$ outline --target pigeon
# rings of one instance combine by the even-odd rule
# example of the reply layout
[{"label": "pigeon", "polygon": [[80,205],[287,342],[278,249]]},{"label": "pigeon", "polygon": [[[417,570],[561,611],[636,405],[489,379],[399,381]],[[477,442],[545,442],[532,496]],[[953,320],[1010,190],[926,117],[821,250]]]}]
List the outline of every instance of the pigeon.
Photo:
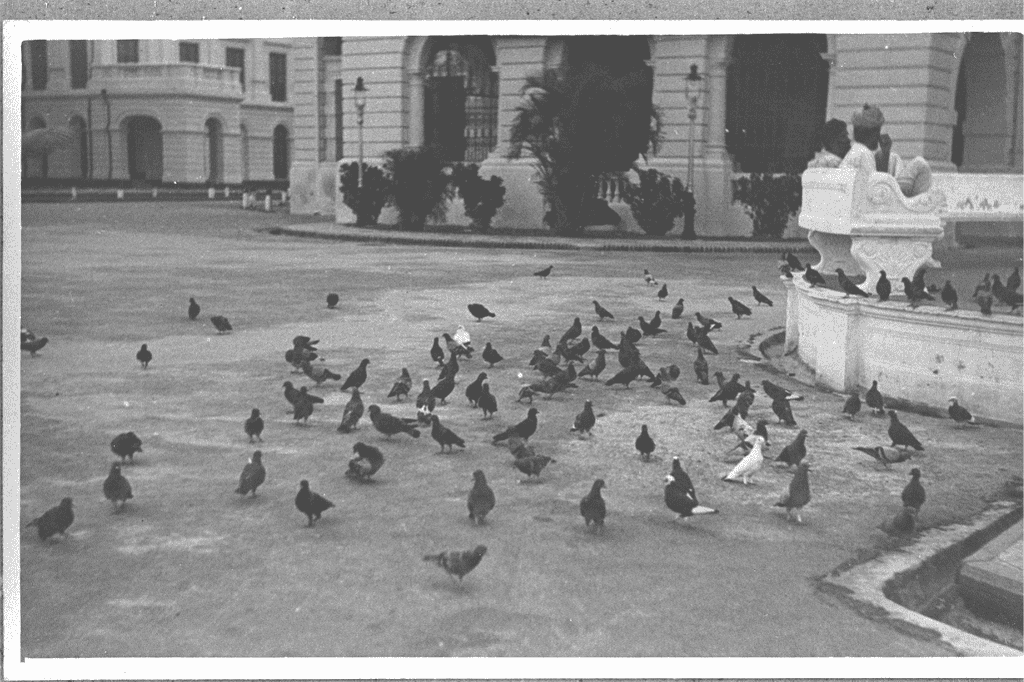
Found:
[{"label": "pigeon", "polygon": [[976,287],[973,296],[976,297],[980,292],[985,291],[991,291],[991,273],[986,272],[983,279]]},{"label": "pigeon", "polygon": [[808,282],[813,289],[816,286],[824,286],[826,282],[823,276],[816,270],[808,264],[805,269],[803,275],[804,280]]},{"label": "pigeon", "polygon": [[592,523],[595,529],[599,529],[603,531],[604,521],[607,513],[605,501],[602,499],[601,490],[607,486],[602,478],[595,480],[589,493],[580,500],[580,513],[583,517],[585,521],[585,526],[589,528]]},{"label": "pigeon", "polygon": [[232,331],[232,326],[226,317],[218,315],[211,317],[211,321],[217,330],[218,334],[223,334]]},{"label": "pigeon", "polygon": [[779,270],[783,277],[787,279],[792,280],[793,278],[793,274],[792,270],[788,264],[783,263],[779,265]]},{"label": "pigeon", "polygon": [[420,438],[420,431],[410,424],[403,420],[388,413],[383,412],[378,405],[372,404],[367,409],[372,423],[377,431],[385,435],[389,440],[392,435],[400,433],[405,433],[410,435],[414,438]]},{"label": "pigeon", "polygon": [[941,299],[947,306],[946,310],[951,311],[957,309],[958,305],[958,295],[950,280],[946,280],[946,281],[940,295]]},{"label": "pigeon", "polygon": [[666,330],[658,327],[650,323],[646,322],[643,316],[638,316],[639,324],[642,334],[642,336],[647,337],[648,336],[655,337],[660,334],[668,332]]},{"label": "pigeon", "polygon": [[574,433],[589,434],[596,423],[596,419],[592,407],[592,401],[586,399],[582,411],[576,415],[573,425],[569,430]]},{"label": "pigeon", "polygon": [[142,344],[140,349],[136,355],[137,360],[140,362],[143,369],[147,369],[149,363],[153,357],[152,353],[148,349],[147,344]]},{"label": "pigeon", "polygon": [[442,404],[446,404],[447,397],[453,392],[455,385],[455,380],[453,376],[446,376],[434,385],[431,391],[431,396]]},{"label": "pigeon", "polygon": [[[622,335],[629,343],[635,344],[641,340],[643,335],[641,331],[629,325],[626,330]],[[620,339],[620,348],[621,346],[621,337]]]},{"label": "pigeon", "polygon": [[471,344],[471,337],[469,333],[464,327],[466,326],[459,324],[456,330],[452,337],[455,342],[464,346],[467,350],[472,351]]},{"label": "pigeon", "polygon": [[454,381],[460,368],[456,354],[452,353],[450,356],[448,361],[441,369],[438,376],[438,382],[450,379]]},{"label": "pigeon", "polygon": [[955,397],[949,397],[949,404],[948,413],[958,427],[966,425],[975,425],[976,423],[971,413],[966,409],[960,405]]},{"label": "pigeon", "polygon": [[484,523],[486,516],[495,507],[495,496],[493,491],[487,483],[485,475],[483,471],[479,469],[473,472],[474,484],[468,496],[467,503],[467,507],[469,511],[469,517],[477,525]]},{"label": "pigeon", "polygon": [[698,383],[705,385],[709,384],[708,364],[703,354],[703,349],[698,346],[698,353],[693,365],[694,370]]},{"label": "pigeon", "polygon": [[472,303],[468,305],[468,309],[471,315],[476,318],[478,323],[487,317],[496,317],[496,315],[486,307],[484,305],[476,303]]},{"label": "pigeon", "polygon": [[785,423],[786,426],[792,427],[796,426],[796,424],[789,401],[785,399],[777,399],[772,401],[772,410],[781,422]]},{"label": "pigeon", "polygon": [[617,355],[619,363],[622,367],[629,367],[640,363],[640,354],[633,341],[628,338],[624,332],[620,336],[619,351]]},{"label": "pigeon", "polygon": [[37,518],[29,522],[26,527],[36,527],[40,540],[45,540],[58,533],[67,538],[67,529],[72,525],[74,518],[72,507],[72,498],[66,497],[61,500],[58,506],[52,507]]},{"label": "pigeon", "polygon": [[775,462],[784,462],[788,466],[799,465],[806,456],[806,437],[808,433],[806,429],[802,429],[793,441],[785,446],[776,458]]},{"label": "pigeon", "polygon": [[350,399],[344,409],[342,419],[337,429],[339,433],[349,433],[353,431],[358,423],[364,412],[364,406],[359,389],[353,388]]},{"label": "pigeon", "polygon": [[189,297],[189,305],[187,313],[190,320],[194,321],[197,319],[200,312],[200,307],[193,297]]},{"label": "pigeon", "polygon": [[718,355],[719,353],[716,347],[707,334],[705,333],[697,335],[697,345],[704,350],[714,355]]},{"label": "pigeon", "polygon": [[466,357],[467,359],[471,359],[472,350],[462,343],[455,340],[452,336],[447,333],[443,333],[442,335],[445,341],[448,352],[453,355]]},{"label": "pigeon", "polygon": [[[533,364],[534,368],[546,376],[554,376],[560,373],[562,370],[558,365],[556,361],[545,357],[540,357],[535,355],[536,363]],[[535,354],[540,352],[535,350]]]},{"label": "pigeon", "polygon": [[648,286],[652,286],[658,283],[654,276],[650,273],[648,269],[644,269],[643,277],[645,282]]},{"label": "pigeon", "polygon": [[809,464],[805,461],[800,463],[790,483],[788,492],[782,496],[775,506],[785,508],[787,513],[787,519],[791,519],[795,509],[797,523],[802,523],[801,510],[811,499],[808,476]]},{"label": "pigeon", "polygon": [[490,417],[498,410],[497,405],[496,398],[491,394],[488,382],[484,382],[481,387],[481,393],[476,404],[483,412],[485,420]]},{"label": "pigeon", "polygon": [[738,414],[734,405],[734,407],[729,409],[725,414],[716,424],[713,428],[715,430],[719,430],[727,427],[732,428],[733,425]]},{"label": "pigeon", "polygon": [[773,303],[771,299],[759,291],[756,286],[753,286],[752,289],[753,296],[759,305],[764,304],[773,307]]},{"label": "pigeon", "polygon": [[320,519],[323,512],[330,508],[334,507],[334,504],[319,494],[311,491],[307,480],[300,480],[300,489],[295,498],[295,504],[298,510],[307,516],[308,522],[307,527],[312,527],[315,521]]},{"label": "pigeon", "polygon": [[663,301],[668,297],[668,292],[667,283],[664,283],[656,296],[660,299],[659,300]]},{"label": "pigeon", "polygon": [[298,389],[295,388],[291,381],[286,381],[283,383],[284,391],[284,396],[287,402],[293,406],[300,398],[300,393]]},{"label": "pigeon", "polygon": [[637,379],[643,371],[639,365],[632,365],[621,370],[608,380],[604,382],[606,386],[611,386],[621,384],[629,388],[629,384]]},{"label": "pigeon", "polygon": [[802,271],[804,267],[796,256],[789,252],[785,252],[782,256],[782,260],[786,263],[789,268],[794,271]]},{"label": "pigeon", "polygon": [[314,352],[317,350],[315,345],[319,343],[319,340],[314,340],[307,336],[303,335],[298,335],[293,338],[293,348],[298,350],[300,349],[306,351]]},{"label": "pigeon", "polygon": [[923,451],[924,449],[922,445],[906,426],[899,421],[897,413],[893,410],[889,410],[890,424],[888,431],[888,435],[892,441],[892,446],[899,446],[904,448],[911,447],[918,451]]},{"label": "pigeon", "polygon": [[902,281],[905,294],[911,308],[915,308],[924,300],[934,300],[934,298],[923,289],[916,288],[909,278],[903,276]]},{"label": "pigeon", "polygon": [[452,450],[453,446],[457,446],[465,450],[465,441],[451,430],[440,423],[439,417],[435,414],[431,418],[432,427],[431,432],[431,436],[441,447],[442,454],[446,445],[450,453]]},{"label": "pigeon", "polygon": [[352,452],[358,455],[349,461],[345,476],[361,481],[366,481],[382,467],[385,458],[379,449],[361,442],[357,442],[353,446]]},{"label": "pigeon", "polygon": [[108,476],[104,481],[103,486],[103,491],[105,498],[111,501],[114,506],[115,511],[122,509],[126,501],[133,497],[131,486],[127,479],[122,475],[121,470],[122,464],[119,462],[114,462],[111,466]]},{"label": "pigeon", "polygon": [[865,298],[869,298],[871,295],[864,291],[851,281],[841,267],[835,270],[838,276],[839,283],[845,294],[844,298],[848,298],[852,295],[859,296]]},{"label": "pigeon", "polygon": [[401,400],[402,396],[408,396],[412,385],[412,379],[408,369],[403,367],[400,377],[396,380],[387,396],[389,398],[394,396],[397,400]]},{"label": "pigeon", "polygon": [[257,488],[264,483],[266,476],[266,471],[262,462],[262,452],[258,450],[253,453],[250,461],[244,466],[239,480],[239,484],[235,492],[240,495],[244,496],[250,493],[255,498]]},{"label": "pigeon", "polygon": [[250,417],[244,421],[244,431],[249,438],[249,442],[252,442],[254,436],[262,443],[261,434],[264,428],[264,423],[259,409],[253,407]]},{"label": "pigeon", "polygon": [[912,282],[913,288],[920,292],[927,292],[928,288],[925,283],[925,279],[924,278],[927,271],[927,267],[921,266],[915,273]]},{"label": "pigeon", "polygon": [[21,341],[20,348],[23,351],[29,351],[31,357],[36,357],[38,351],[42,349],[48,342],[48,337],[40,337]]},{"label": "pigeon", "polygon": [[425,424],[429,423],[429,418],[433,411],[436,405],[436,399],[429,384],[429,380],[424,379],[422,390],[416,399],[416,405],[418,413],[418,422]]},{"label": "pigeon", "polygon": [[675,402],[682,406],[686,406],[686,401],[680,390],[676,387],[669,384],[664,384],[659,387],[663,395],[671,402]]},{"label": "pigeon", "polygon": [[698,322],[702,325],[703,329],[707,332],[718,330],[722,328],[722,324],[713,318],[702,316],[700,312],[698,312],[694,314]]},{"label": "pigeon", "polygon": [[365,382],[367,378],[367,373],[366,369],[371,360],[364,358],[356,369],[352,371],[339,390],[344,391],[350,388],[360,388]]},{"label": "pigeon", "polygon": [[533,456],[518,457],[513,460],[512,466],[528,476],[525,481],[520,481],[521,484],[527,482],[534,476],[539,481],[541,471],[550,463],[557,463],[557,461],[549,457],[541,455],[531,455]]},{"label": "pigeon", "polygon": [[557,345],[561,346],[574,339],[579,337],[582,332],[582,324],[579,317],[575,317],[573,322],[560,339]]},{"label": "pigeon", "polygon": [[680,319],[683,313],[685,308],[684,303],[684,298],[679,298],[675,305],[673,307],[671,313],[671,319]]},{"label": "pigeon", "polygon": [[678,514],[677,519],[685,519],[692,516],[718,513],[716,509],[699,505],[694,494],[692,494],[692,486],[688,487],[670,474],[665,476],[664,500],[667,507],[672,511]]},{"label": "pigeon", "polygon": [[596,325],[592,327],[591,334],[591,340],[594,347],[600,350],[610,350],[614,349],[616,350],[620,347],[613,343],[608,339],[602,335],[597,326]]},{"label": "pigeon", "polygon": [[901,498],[904,506],[913,508],[918,512],[924,503],[926,498],[925,490],[920,481],[921,471],[917,468],[913,468],[910,472],[911,479],[904,488],[901,494]]},{"label": "pigeon", "polygon": [[446,571],[449,575],[458,577],[459,581],[478,565],[487,551],[487,547],[479,544],[475,549],[463,551],[446,551],[436,554],[423,556],[423,560],[434,563]]},{"label": "pigeon", "polygon": [[753,313],[746,305],[730,296],[728,299],[731,305],[733,313],[737,315],[737,319],[741,319],[743,315],[749,316]]},{"label": "pigeon", "polygon": [[685,489],[694,502],[698,502],[691,478],[682,468],[679,456],[673,456],[672,468],[670,474],[680,487]]},{"label": "pigeon", "polygon": [[597,379],[606,367],[606,351],[602,349],[597,351],[597,357],[580,370],[578,374],[579,377],[589,376]]},{"label": "pigeon", "polygon": [[656,448],[656,444],[649,434],[647,425],[642,423],[641,431],[635,442],[635,446],[643,461],[649,461],[652,453]]},{"label": "pigeon", "polygon": [[1021,285],[1020,267],[1018,265],[1011,274],[1007,278],[1005,286],[1006,290],[1014,293]]},{"label": "pigeon", "polygon": [[531,436],[535,433],[538,425],[537,416],[539,413],[536,408],[530,407],[526,418],[517,424],[499,433],[492,438],[492,443],[497,444],[504,440],[508,439],[512,436],[517,436],[528,441]]},{"label": "pigeon", "polygon": [[847,399],[843,407],[843,413],[852,420],[861,409],[861,401],[858,393],[854,392]]},{"label": "pigeon", "polygon": [[[728,402],[735,399],[744,388],[739,382],[740,374],[734,373],[730,381],[721,385],[720,389],[710,398],[708,402],[713,402],[722,401],[724,407],[728,407]],[[722,373],[718,372],[715,376],[719,376]]]},{"label": "pigeon", "polygon": [[486,373],[480,372],[476,379],[466,387],[465,394],[469,402],[473,407],[477,407],[478,405],[479,398],[482,392],[482,385],[488,378]]},{"label": "pigeon", "polygon": [[723,481],[734,482],[742,481],[744,485],[748,484],[753,474],[760,470],[763,465],[764,459],[762,452],[762,447],[766,441],[762,436],[756,435],[752,437],[752,448],[748,454],[727,474],[722,479]]},{"label": "pigeon", "polygon": [[308,361],[301,362],[301,368],[304,374],[314,381],[317,386],[328,380],[340,381],[342,377],[338,374],[321,365],[314,366]]},{"label": "pigeon", "polygon": [[546,355],[551,351],[550,334],[545,334],[542,340],[538,349],[538,350],[542,352]]},{"label": "pigeon", "polygon": [[882,463],[887,470],[890,464],[899,463],[906,461],[911,458],[910,452],[902,450],[897,450],[887,451],[883,446],[869,447],[854,447],[854,449],[869,455],[878,462]]},{"label": "pigeon", "polygon": [[593,302],[596,314],[599,316],[599,321],[603,321],[605,319],[614,319],[614,315],[602,306],[597,300],[593,300]]},{"label": "pigeon", "polygon": [[524,440],[517,436],[513,436],[508,439],[507,444],[511,454],[517,459],[527,457],[532,457],[537,455],[536,450]]},{"label": "pigeon", "polygon": [[430,354],[433,361],[440,365],[444,363],[445,354],[439,343],[439,337],[434,337],[433,344],[430,350]]},{"label": "pigeon", "polygon": [[762,386],[767,396],[774,400],[802,401],[804,399],[802,395],[795,394],[791,391],[768,380],[762,380]]},{"label": "pigeon", "polygon": [[[299,395],[293,407],[293,419],[297,426],[301,422],[308,425],[308,418],[312,415],[316,401],[312,400],[313,396],[308,393],[308,388],[304,386],[299,389]],[[318,398],[319,403],[324,401]]]},{"label": "pigeon", "polygon": [[565,359],[571,361],[583,362],[583,357],[590,349],[590,342],[587,338],[583,338],[581,341],[571,346],[567,346],[563,349],[562,354]]},{"label": "pigeon", "polygon": [[907,536],[913,534],[916,524],[917,510],[912,507],[902,507],[901,509],[892,520],[882,526],[883,530],[892,535]]},{"label": "pigeon", "polygon": [[340,299],[338,293],[328,293],[326,299],[327,307],[330,309],[335,309],[338,304]]},{"label": "pigeon", "polygon": [[881,270],[875,288],[880,302],[887,302],[891,294],[891,283],[887,278],[885,270]]},{"label": "pigeon", "polygon": [[1012,312],[1014,311],[1024,303],[1024,295],[1018,292],[1014,291],[1003,285],[998,274],[994,274],[992,278],[991,292],[993,296],[1003,304],[1010,306]]},{"label": "pigeon", "polygon": [[488,363],[488,367],[491,368],[497,363],[504,359],[497,350],[493,349],[491,342],[487,342],[482,353],[483,360]]},{"label": "pigeon", "polygon": [[534,272],[533,275],[542,279],[546,279],[551,273],[553,269],[553,266],[549,266],[539,271]]},{"label": "pigeon", "polygon": [[979,309],[982,314],[987,316],[992,314],[993,297],[990,293],[983,291],[976,295],[975,299],[979,305]]},{"label": "pigeon", "polygon": [[110,446],[113,453],[121,458],[122,463],[127,459],[133,462],[133,456],[135,452],[142,452],[142,442],[134,432],[126,432],[118,435],[111,441]]},{"label": "pigeon", "polygon": [[873,380],[871,386],[865,396],[865,402],[869,408],[873,410],[875,414],[880,416],[884,414],[884,403],[882,395],[878,389],[878,380]]}]

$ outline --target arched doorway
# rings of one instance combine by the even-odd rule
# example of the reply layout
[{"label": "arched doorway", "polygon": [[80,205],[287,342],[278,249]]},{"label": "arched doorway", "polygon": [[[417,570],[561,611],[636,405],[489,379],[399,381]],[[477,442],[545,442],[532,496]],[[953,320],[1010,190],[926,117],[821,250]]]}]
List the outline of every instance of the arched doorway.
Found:
[{"label": "arched doorway", "polygon": [[273,135],[273,149],[272,158],[274,179],[287,179],[289,175],[289,133],[287,128],[283,124],[279,124],[274,128]]},{"label": "arched doorway", "polygon": [[125,119],[122,125],[125,131],[128,171],[129,179],[135,182],[146,183],[158,183],[162,182],[163,162],[162,129],[159,121],[150,116],[132,116]]},{"label": "arched doorway", "polygon": [[[48,177],[48,156],[46,152],[43,153],[23,154],[23,177],[37,179],[41,178],[44,179]],[[42,129],[46,128],[46,123],[40,116],[34,116],[29,120],[27,131]]]},{"label": "arched doorway", "polygon": [[1010,92],[1003,43],[999,33],[972,33],[967,38],[961,60],[954,100],[957,121],[952,134],[951,160],[962,172],[989,172],[1004,171],[1016,165],[1007,152],[1015,147],[1019,150],[1019,142],[1014,139],[1012,122],[1008,120],[1008,97],[1011,93],[1019,96],[1019,83],[1017,93]]},{"label": "arched doorway", "polygon": [[205,124],[207,141],[208,161],[208,176],[207,181],[210,183],[219,183],[223,181],[223,135],[221,122],[214,118],[209,118]]},{"label": "arched doorway", "polygon": [[815,142],[825,121],[828,96],[829,66],[820,54],[827,52],[827,37],[817,34],[743,35],[734,37],[731,61],[727,69],[726,145],[740,172],[802,172],[815,150]]},{"label": "arched doorway", "polygon": [[424,70],[424,145],[436,147],[447,161],[480,163],[494,149],[497,139],[498,78],[494,67],[496,62],[492,41],[487,37],[459,37],[455,38],[433,38],[428,41]]},{"label": "arched doorway", "polygon": [[80,116],[71,116],[69,122],[69,126],[74,136],[74,146],[75,152],[72,156],[72,166],[69,170],[72,172],[77,172],[79,177],[84,179],[88,177],[88,141],[85,120]]},{"label": "arched doorway", "polygon": [[240,128],[240,140],[241,178],[244,182],[249,180],[249,139],[247,126],[241,123]]}]

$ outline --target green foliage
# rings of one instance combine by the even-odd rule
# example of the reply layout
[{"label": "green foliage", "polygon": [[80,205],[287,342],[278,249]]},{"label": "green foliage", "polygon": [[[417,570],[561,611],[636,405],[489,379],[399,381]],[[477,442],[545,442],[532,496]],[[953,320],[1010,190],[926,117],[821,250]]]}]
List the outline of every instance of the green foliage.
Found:
[{"label": "green foliage", "polygon": [[390,193],[390,184],[381,169],[363,163],[363,186],[361,190],[358,185],[358,162],[352,162],[342,166],[341,179],[341,190],[344,203],[356,214],[356,226],[375,225]]},{"label": "green foliage", "polygon": [[390,184],[390,195],[387,203],[398,209],[400,229],[422,231],[428,217],[438,222],[445,219],[448,200],[453,196],[445,164],[436,150],[428,147],[410,147],[391,150],[385,153],[384,173]]},{"label": "green foliage", "polygon": [[595,178],[603,174],[628,170],[639,156],[656,145],[659,130],[657,113],[650,103],[648,73],[637,71],[616,72],[603,65],[592,64],[566,75],[554,70],[528,78],[524,87],[524,101],[518,108],[511,127],[509,158],[520,158],[524,151],[534,158],[538,174],[538,186],[548,208],[545,221],[554,232],[565,235],[579,234],[583,229],[594,192]]},{"label": "green foliage", "polygon": [[758,238],[767,238],[780,239],[791,216],[795,215],[801,206],[802,196],[801,176],[792,173],[777,175],[766,173],[753,173],[746,177],[740,177],[733,181],[733,203],[739,201],[744,205],[745,211],[753,220],[753,237]]},{"label": "green foliage", "polygon": [[638,171],[640,182],[638,186],[628,182],[623,189],[623,196],[639,226],[648,234],[654,236],[662,236],[673,229],[674,219],[694,210],[695,202],[692,192],[685,189],[678,178],[661,173],[655,169]]},{"label": "green foliage", "polygon": [[488,181],[478,175],[479,167],[475,164],[465,164],[457,163],[452,166],[451,179],[451,184],[457,189],[458,195],[463,201],[466,215],[472,219],[474,229],[483,233],[490,229],[491,221],[499,208],[504,204],[504,198],[506,190],[500,177],[492,175]]}]

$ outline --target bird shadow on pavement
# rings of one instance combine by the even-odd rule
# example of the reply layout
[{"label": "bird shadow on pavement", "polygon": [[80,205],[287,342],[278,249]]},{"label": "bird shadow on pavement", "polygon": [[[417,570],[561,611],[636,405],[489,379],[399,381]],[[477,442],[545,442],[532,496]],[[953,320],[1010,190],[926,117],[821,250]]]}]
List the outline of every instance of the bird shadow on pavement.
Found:
[{"label": "bird shadow on pavement", "polygon": [[450,578],[432,578],[428,584],[435,591],[448,593],[454,595],[468,595],[472,593],[472,588],[470,584],[460,580]]}]

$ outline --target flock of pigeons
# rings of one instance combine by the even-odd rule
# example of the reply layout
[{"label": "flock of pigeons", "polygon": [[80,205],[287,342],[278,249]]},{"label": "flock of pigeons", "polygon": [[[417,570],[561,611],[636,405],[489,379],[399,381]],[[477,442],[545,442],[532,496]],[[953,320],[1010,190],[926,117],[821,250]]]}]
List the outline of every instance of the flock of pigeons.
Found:
[{"label": "flock of pigeons", "polygon": [[[547,398],[577,388],[580,380],[602,381],[609,388],[644,380],[671,404],[686,406],[680,368],[673,364],[654,371],[644,360],[638,344],[668,332],[658,310],[649,321],[638,315],[638,327],[628,326],[613,343],[593,324],[588,338],[578,315],[553,346],[547,334],[523,371],[536,372],[536,379],[521,381],[516,403],[530,402],[524,419],[492,436],[491,443],[509,448],[513,466],[531,480],[539,480],[544,469],[557,461],[536,451],[530,440],[538,428],[540,411],[531,404],[537,395]],[[435,337],[428,353],[440,372],[433,386],[427,378],[415,398],[416,416],[397,416],[374,404],[364,407],[360,390],[368,380],[369,357],[361,360],[340,385],[340,390],[352,392],[336,431],[347,434],[356,430],[365,412],[373,428],[387,439],[400,435],[418,439],[426,428],[443,453],[466,448],[466,441],[442,422],[437,407],[447,405],[456,387],[461,365],[471,361],[476,350],[463,324],[453,333]],[[721,403],[726,412],[712,430],[729,429],[738,440],[725,459],[736,466],[721,477],[724,482],[748,484],[765,465],[769,439],[767,419],[747,420],[758,391],[736,373],[728,381],[721,371],[711,374],[706,355],[719,354],[711,338],[723,323],[697,312],[687,326],[686,337],[696,348],[693,370],[697,385],[714,386],[708,400]],[[327,368],[314,339],[299,334],[284,355],[288,365],[314,382],[312,387],[283,382],[284,396],[296,425],[304,426],[324,399],[311,392],[343,377]],[[805,429],[773,459],[795,471],[790,484],[775,504],[802,524],[802,511],[811,499]],[[681,519],[719,512],[700,503],[692,481],[678,457],[673,457],[671,470],[664,478],[664,504]],[[109,447],[120,460],[113,463],[102,488],[117,512],[134,496],[122,469],[143,447],[138,435],[129,431],[115,437]],[[890,446],[855,447],[886,467],[907,461],[923,447],[893,410],[888,410]],[[925,497],[920,468],[913,468],[902,496],[903,510],[884,527],[894,534],[910,535]],[[448,550],[422,557],[460,580],[480,563],[488,548],[482,545],[466,550]],[[381,449],[361,441],[354,443],[345,475],[357,483],[370,480],[386,462]],[[66,498],[30,523],[41,539],[66,534],[74,519],[71,498]],[[497,503],[484,471],[477,469],[467,500],[468,520],[482,525]],[[489,420],[499,408],[486,371],[480,371],[463,391],[469,405]],[[608,510],[601,492],[606,482],[598,478],[578,506],[586,528],[602,532]],[[311,528],[334,504],[301,479],[294,503]],[[766,379],[760,384],[779,423],[797,427],[790,403],[804,398]],[[235,493],[254,497],[268,476],[258,449],[242,470]],[[984,278],[988,288],[978,292],[1019,307],[1019,270],[1015,270],[1004,286],[997,275]],[[568,430],[581,438],[590,437],[598,418],[587,399]],[[412,376],[404,367],[386,396],[397,403],[412,395]],[[254,407],[242,427],[250,442],[261,441],[265,426],[261,411]],[[657,444],[643,423],[634,445],[641,461],[650,461]],[[810,266],[804,268],[792,254],[783,254],[783,273],[801,270],[812,285],[825,284]],[[885,415],[885,404],[876,380],[863,399],[874,415]],[[951,397],[949,415],[958,426],[975,424],[971,414]],[[490,369],[506,359],[488,342],[480,356]],[[47,341],[22,330],[22,348],[35,354]],[[852,420],[861,411],[861,398],[856,392],[847,399],[842,412]],[[498,316],[482,304],[470,303],[467,310],[478,322]],[[730,307],[738,320],[753,314],[749,306],[729,296]],[[598,323],[616,319],[615,315],[594,299],[593,306]],[[144,343],[136,356],[143,370],[153,361],[153,352]],[[210,319],[220,334],[231,331],[230,323],[220,315]],[[672,320],[681,320],[686,302],[680,297],[670,312]],[[774,305],[755,285],[751,291],[757,305]],[[196,320],[201,308],[192,298],[187,313],[190,320]],[[840,272],[840,285],[851,295],[856,287]],[[659,283],[647,269],[642,278],[649,287]],[[666,283],[656,293],[661,302],[669,296]],[[608,355],[614,352],[619,368],[612,373]],[[340,297],[328,294],[328,308],[336,308]],[[552,274],[553,266],[533,274],[542,279]]]}]

